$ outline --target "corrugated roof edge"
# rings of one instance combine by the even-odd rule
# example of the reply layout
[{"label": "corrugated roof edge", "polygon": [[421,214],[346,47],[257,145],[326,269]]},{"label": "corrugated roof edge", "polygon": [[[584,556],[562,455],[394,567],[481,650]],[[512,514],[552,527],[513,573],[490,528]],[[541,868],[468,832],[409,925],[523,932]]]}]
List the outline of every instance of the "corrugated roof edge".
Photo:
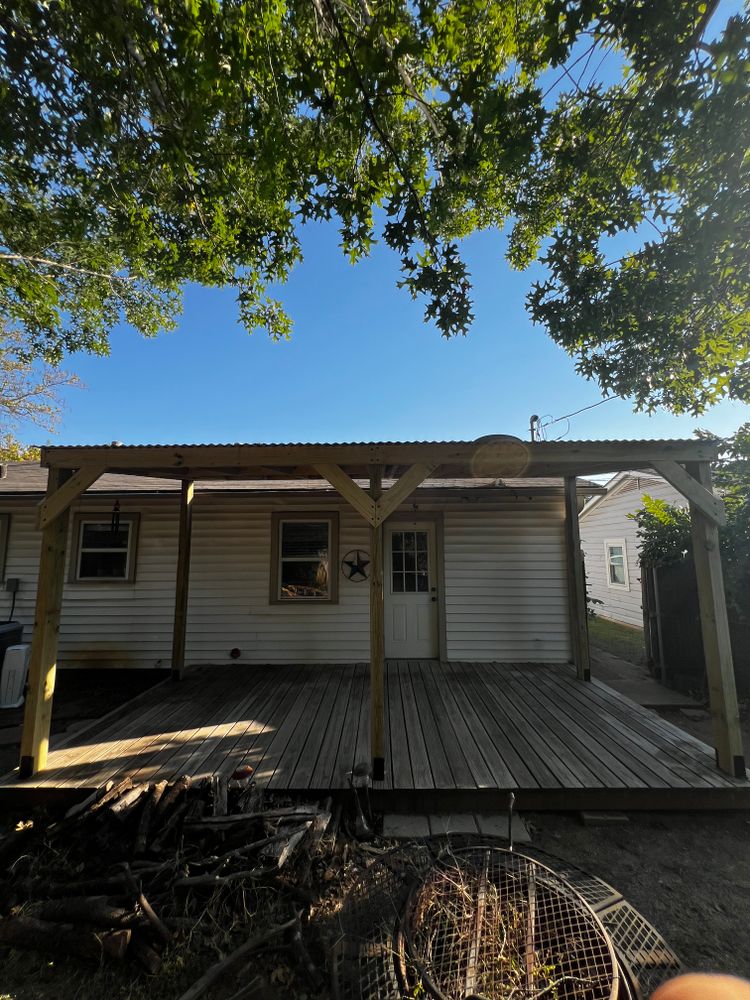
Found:
[{"label": "corrugated roof edge", "polygon": [[[162,443],[125,444],[116,442],[80,445],[72,444],[43,445],[45,451],[66,450],[70,448],[89,450],[117,447],[126,450],[133,450],[157,448],[177,449],[198,448],[212,448],[259,447],[278,448],[323,447],[328,448],[377,447],[453,445],[464,446],[503,440],[532,444],[514,435],[494,434],[468,440],[455,440],[356,441],[344,442],[222,442]],[[602,445],[634,445],[657,444],[692,445],[700,442],[695,438],[639,439],[581,439],[547,442],[532,442],[535,447],[555,446]],[[709,444],[715,439],[706,439]]]}]

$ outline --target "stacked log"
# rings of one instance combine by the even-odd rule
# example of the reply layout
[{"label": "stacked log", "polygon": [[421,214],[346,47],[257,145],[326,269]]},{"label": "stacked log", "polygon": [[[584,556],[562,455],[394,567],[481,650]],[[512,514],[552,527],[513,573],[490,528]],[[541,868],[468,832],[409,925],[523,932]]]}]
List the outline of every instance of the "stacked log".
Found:
[{"label": "stacked log", "polygon": [[[73,956],[85,960],[133,961],[148,975],[158,974],[166,950],[189,931],[216,897],[225,908],[234,904],[236,894],[278,878],[299,857],[306,870],[330,819],[330,802],[324,806],[267,800],[256,787],[249,772],[229,779],[225,777],[135,783],[129,778],[104,786],[51,823],[42,817],[0,840],[0,948],[29,949],[51,956]],[[298,934],[299,917],[288,896],[278,927]],[[279,881],[279,900],[283,900],[284,885]]]}]

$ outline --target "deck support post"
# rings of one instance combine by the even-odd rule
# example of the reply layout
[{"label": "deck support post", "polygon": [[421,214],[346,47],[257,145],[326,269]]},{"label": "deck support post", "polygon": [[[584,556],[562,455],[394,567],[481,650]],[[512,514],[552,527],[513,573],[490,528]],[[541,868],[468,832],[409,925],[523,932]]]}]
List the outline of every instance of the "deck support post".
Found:
[{"label": "deck support post", "polygon": [[578,514],[577,481],[576,476],[565,476],[564,481],[565,507],[565,539],[570,635],[572,658],[576,668],[578,680],[591,681],[588,631],[585,571],[581,549]]},{"label": "deck support post", "polygon": [[186,633],[189,587],[191,547],[192,513],[194,494],[194,482],[183,480],[181,486],[178,537],[178,550],[172,649],[171,674],[174,681],[181,680],[185,665]]},{"label": "deck support post", "polygon": [[[373,780],[380,781],[384,780],[385,758],[384,731],[384,597],[383,574],[383,527],[381,522],[370,526],[370,658],[371,746]],[[377,504],[382,492],[382,466],[370,466],[370,496]]]},{"label": "deck support post", "polygon": [[[719,543],[718,526],[697,504],[690,502],[692,538],[706,670],[717,760],[720,769],[734,777],[745,777],[745,763],[740,725],[729,627],[728,622]],[[708,492],[712,491],[710,466],[706,461],[688,465],[688,471]]]},{"label": "deck support post", "polygon": [[[43,528],[38,575],[35,616],[32,640],[27,694],[25,703],[18,777],[25,779],[44,769],[47,763],[53,697],[55,684],[58,648],[58,638],[63,589],[67,539],[71,509],[67,506]],[[69,480],[72,471],[55,468],[49,468],[46,497],[47,501]]]}]

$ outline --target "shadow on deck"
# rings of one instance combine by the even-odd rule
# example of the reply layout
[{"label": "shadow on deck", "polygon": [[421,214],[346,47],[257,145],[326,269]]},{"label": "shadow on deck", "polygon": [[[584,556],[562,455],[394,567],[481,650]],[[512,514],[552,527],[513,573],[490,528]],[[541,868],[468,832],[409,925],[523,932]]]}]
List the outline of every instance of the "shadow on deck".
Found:
[{"label": "shadow on deck", "polygon": [[[728,777],[716,769],[713,749],[597,681],[579,683],[566,665],[409,661],[389,661],[386,671],[386,775],[373,790],[376,807],[425,811],[465,810],[495,812],[504,809],[511,789],[520,809],[713,809],[750,808],[750,781]],[[51,750],[46,771],[22,782],[14,772],[0,779],[0,801],[6,804],[78,797],[110,779],[159,780],[185,774],[230,773],[241,764],[251,764],[259,783],[276,790],[318,795],[345,790],[353,764],[370,759],[368,664],[350,664],[199,668],[179,683],[163,682]]]}]

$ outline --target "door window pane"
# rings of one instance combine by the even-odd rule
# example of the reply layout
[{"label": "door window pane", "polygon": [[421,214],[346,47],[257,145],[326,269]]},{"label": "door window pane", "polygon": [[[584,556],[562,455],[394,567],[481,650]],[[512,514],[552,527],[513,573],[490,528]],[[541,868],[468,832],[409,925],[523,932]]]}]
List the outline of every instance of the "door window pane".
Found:
[{"label": "door window pane", "polygon": [[394,531],[391,536],[392,593],[423,593],[429,591],[429,578],[428,531]]}]

